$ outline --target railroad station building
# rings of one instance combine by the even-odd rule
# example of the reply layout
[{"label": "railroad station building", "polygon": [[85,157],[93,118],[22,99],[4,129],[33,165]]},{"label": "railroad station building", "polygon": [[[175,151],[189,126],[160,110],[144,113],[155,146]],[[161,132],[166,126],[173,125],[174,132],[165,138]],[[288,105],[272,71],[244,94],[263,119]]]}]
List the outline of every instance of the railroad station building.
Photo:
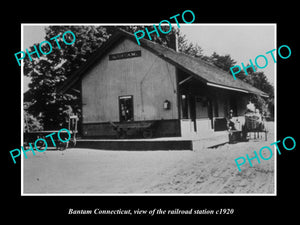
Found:
[{"label": "railroad station building", "polygon": [[153,137],[194,137],[208,136],[216,132],[227,130],[226,119],[231,108],[236,117],[243,116],[251,94],[266,96],[264,92],[238,79],[234,80],[230,74],[200,59],[187,55],[145,39],[140,39],[141,46],[137,44],[134,35],[124,31],[119,31],[105,43],[95,53],[80,69],[66,80],[61,90],[66,92],[76,84],[80,83],[80,87],[82,106],[82,137],[97,138],[115,138],[116,133],[111,124],[124,124],[149,122],[153,123]]}]

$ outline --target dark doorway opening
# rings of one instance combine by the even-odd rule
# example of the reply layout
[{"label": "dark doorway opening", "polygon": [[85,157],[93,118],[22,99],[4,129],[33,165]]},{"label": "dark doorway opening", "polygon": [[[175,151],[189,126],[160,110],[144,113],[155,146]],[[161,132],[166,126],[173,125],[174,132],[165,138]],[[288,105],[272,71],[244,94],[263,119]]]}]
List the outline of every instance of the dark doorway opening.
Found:
[{"label": "dark doorway opening", "polygon": [[134,119],[133,101],[133,97],[132,95],[129,95],[125,96],[120,96],[119,99],[119,112],[120,122],[133,121]]}]

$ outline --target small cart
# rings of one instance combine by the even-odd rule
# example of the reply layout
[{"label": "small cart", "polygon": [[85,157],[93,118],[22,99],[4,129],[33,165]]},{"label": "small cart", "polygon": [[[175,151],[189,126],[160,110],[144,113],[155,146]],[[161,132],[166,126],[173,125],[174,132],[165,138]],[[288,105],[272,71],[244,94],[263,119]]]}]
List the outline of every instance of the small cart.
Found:
[{"label": "small cart", "polygon": [[130,130],[134,130],[138,132],[139,133],[141,133],[144,138],[152,138],[154,133],[154,128],[155,122],[137,122],[139,121],[133,122],[129,122],[115,123],[111,121],[109,121],[109,122],[114,130],[116,131],[117,137],[123,139],[127,137],[128,135],[128,131]]},{"label": "small cart", "polygon": [[246,114],[245,117],[245,123],[243,127],[242,128],[243,137],[246,138],[250,132],[253,132],[254,134],[254,139],[256,139],[256,134],[258,138],[260,137],[260,133],[265,133],[265,141],[267,141],[267,134],[268,132],[266,126],[264,117],[258,115],[250,114]]}]

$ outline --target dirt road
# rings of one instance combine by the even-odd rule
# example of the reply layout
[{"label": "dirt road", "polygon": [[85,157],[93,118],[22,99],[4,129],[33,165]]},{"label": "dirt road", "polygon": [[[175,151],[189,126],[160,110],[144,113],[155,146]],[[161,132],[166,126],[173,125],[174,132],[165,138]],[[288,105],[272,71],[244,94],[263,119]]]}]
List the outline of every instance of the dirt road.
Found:
[{"label": "dirt road", "polygon": [[253,150],[259,151],[261,147],[270,145],[275,138],[271,131],[267,142],[262,139],[258,141],[253,140],[234,144],[228,144],[212,149],[200,149],[196,151],[107,151],[88,149],[69,149],[65,151],[52,151],[48,150],[42,153],[37,152],[35,156],[28,154],[28,159],[24,159],[24,194],[45,193],[55,193],[78,194],[86,193],[93,194],[138,194],[142,193],[169,194],[225,194],[229,193],[242,194],[274,194],[274,156],[268,161],[261,160],[260,164],[253,160],[253,167],[249,167],[249,163],[242,165],[242,172],[238,171],[234,158],[247,155],[254,156]]}]

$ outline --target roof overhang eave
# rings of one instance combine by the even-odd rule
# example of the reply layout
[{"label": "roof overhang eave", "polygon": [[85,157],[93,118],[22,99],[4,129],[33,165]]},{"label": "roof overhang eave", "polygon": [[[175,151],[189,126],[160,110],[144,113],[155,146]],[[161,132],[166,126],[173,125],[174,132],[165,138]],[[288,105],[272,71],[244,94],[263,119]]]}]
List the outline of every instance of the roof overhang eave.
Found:
[{"label": "roof overhang eave", "polygon": [[263,93],[258,93],[242,89],[238,88],[232,87],[227,86],[213,83],[209,82],[207,82],[208,87],[209,86],[211,86],[215,87],[229,90],[236,91],[249,94],[254,94],[259,95],[263,97],[269,97],[269,96]]}]

